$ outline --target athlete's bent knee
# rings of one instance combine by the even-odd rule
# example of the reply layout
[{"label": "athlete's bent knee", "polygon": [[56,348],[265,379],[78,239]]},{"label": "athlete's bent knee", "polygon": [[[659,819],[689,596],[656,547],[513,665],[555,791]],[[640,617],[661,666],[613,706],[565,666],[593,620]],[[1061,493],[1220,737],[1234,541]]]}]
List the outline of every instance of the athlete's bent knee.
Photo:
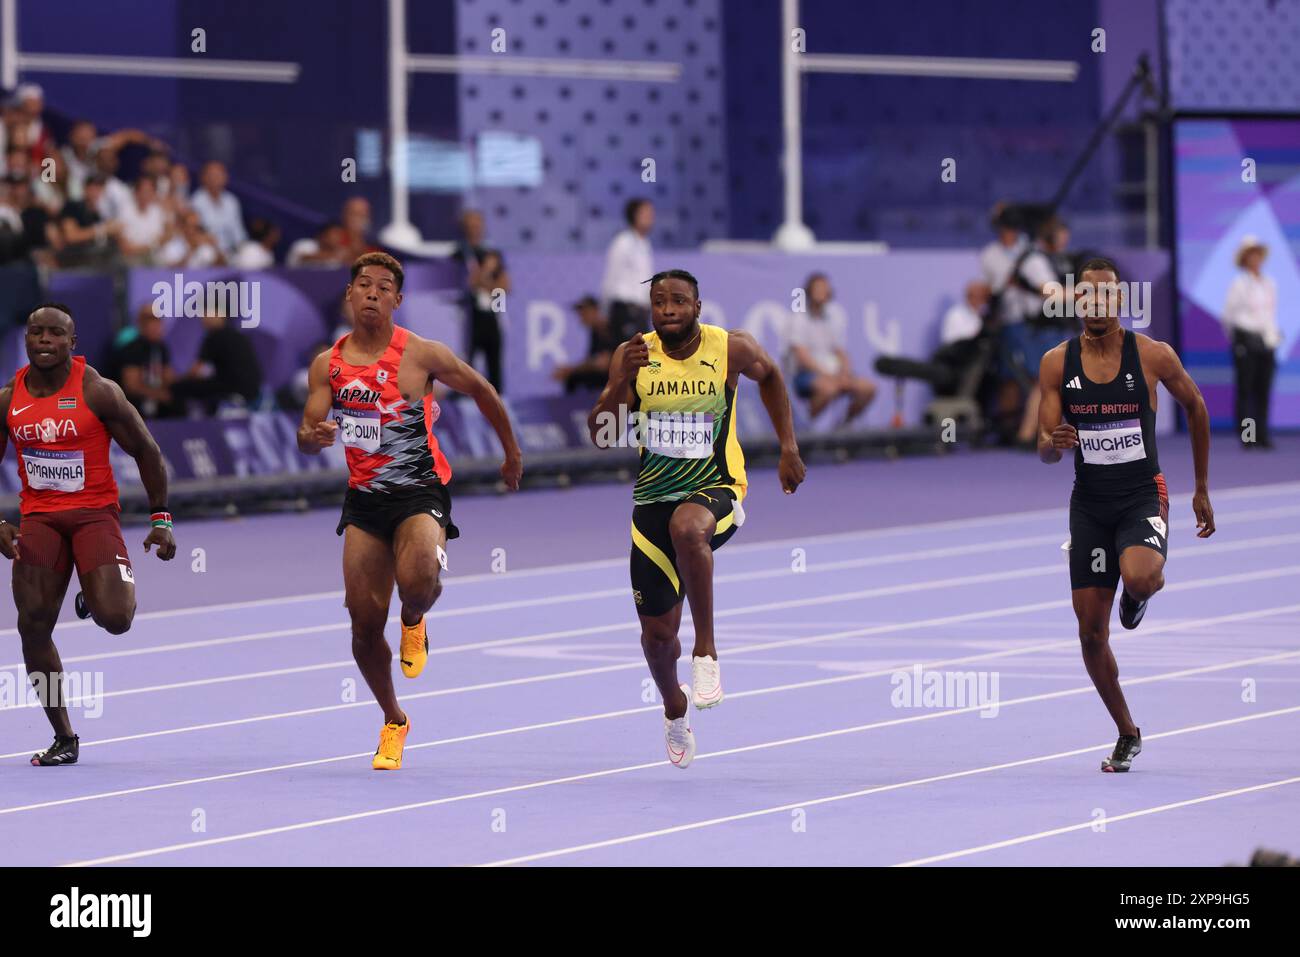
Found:
[{"label": "athlete's bent knee", "polygon": [[1148,599],[1162,588],[1164,584],[1163,572],[1159,570],[1132,576],[1124,580],[1124,587],[1131,597],[1138,601],[1143,601]]},{"label": "athlete's bent knee", "polygon": [[404,607],[418,610],[422,613],[429,610],[441,595],[443,587],[438,574],[436,570],[430,572],[416,573],[398,580],[398,589],[399,597]]},{"label": "athlete's bent knee", "polygon": [[711,531],[706,524],[700,522],[696,519],[676,513],[670,521],[669,532],[675,550],[679,553],[686,551],[707,549],[712,535]]},{"label": "athlete's bent knee", "polygon": [[134,613],[134,608],[127,610],[114,610],[94,615],[94,620],[98,626],[113,635],[119,635],[128,631],[132,625]]},{"label": "athlete's bent knee", "polygon": [[659,645],[672,642],[677,638],[677,630],[667,622],[643,620],[641,636],[643,644]]},{"label": "athlete's bent knee", "polygon": [[17,627],[22,643],[26,647],[39,647],[51,641],[54,627],[57,619],[56,615],[45,612],[22,611],[18,614]]}]

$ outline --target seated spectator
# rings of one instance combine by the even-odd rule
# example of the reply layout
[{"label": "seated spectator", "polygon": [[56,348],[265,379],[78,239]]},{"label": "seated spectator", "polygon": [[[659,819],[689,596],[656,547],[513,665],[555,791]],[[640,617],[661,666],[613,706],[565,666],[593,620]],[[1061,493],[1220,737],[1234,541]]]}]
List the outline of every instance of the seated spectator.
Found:
[{"label": "seated spectator", "polygon": [[846,350],[846,328],[841,315],[828,312],[832,291],[827,276],[815,272],[805,283],[806,312],[794,312],[788,335],[787,360],[796,396],[809,400],[809,414],[815,418],[840,396],[847,396],[850,400],[843,423],[847,425],[863,413],[875,397],[877,387],[871,380],[854,374]]},{"label": "seated spectator", "polygon": [[209,415],[215,414],[219,403],[232,400],[247,404],[254,404],[259,399],[262,383],[262,370],[251,340],[236,328],[230,326],[224,316],[208,315],[202,320],[205,330],[197,358],[183,379],[175,381],[171,394],[179,401],[200,401]]},{"label": "seated spectator", "polygon": [[0,265],[27,259],[27,245],[24,225],[21,211],[14,203],[10,184],[7,178],[0,179]]},{"label": "seated spectator", "polygon": [[113,376],[120,384],[127,398],[145,418],[169,417],[182,414],[183,410],[173,398],[171,388],[176,379],[176,374],[171,364],[171,354],[164,337],[164,324],[162,319],[155,315],[151,304],[146,304],[137,312],[136,335],[116,347],[110,360]]},{"label": "seated spectator", "polygon": [[118,243],[124,258],[139,263],[151,263],[155,254],[161,246],[168,229],[168,222],[165,210],[157,198],[154,180],[146,176],[142,176],[136,180],[132,198],[118,217],[121,225]]},{"label": "seated spectator", "polygon": [[276,392],[276,405],[282,410],[294,413],[301,413],[305,406],[309,393],[309,372],[311,364],[319,354],[332,348],[332,342],[319,342],[310,347],[304,355],[303,363],[286,384]]},{"label": "seated spectator", "polygon": [[121,219],[124,211],[133,201],[132,190],[117,175],[119,167],[119,157],[116,149],[102,148],[95,153],[96,171],[105,179],[104,190],[97,208],[100,215],[104,220],[110,222]]},{"label": "seated spectator", "polygon": [[17,102],[25,129],[25,143],[29,153],[29,158],[33,163],[37,163],[53,150],[53,137],[43,118],[44,107],[43,90],[38,84],[26,83],[18,86],[14,98]]},{"label": "seated spectator", "polygon": [[271,268],[275,265],[274,248],[278,245],[281,233],[278,226],[266,219],[256,218],[249,225],[249,239],[240,245],[231,258],[231,265],[241,269],[258,270]]},{"label": "seated spectator", "polygon": [[189,171],[182,163],[173,163],[168,171],[169,186],[168,191],[169,197],[178,207],[182,205],[189,206],[191,195],[191,183]]},{"label": "seated spectator", "polygon": [[953,304],[943,316],[940,339],[942,344],[946,345],[978,336],[985,328],[985,314],[991,298],[991,289],[987,283],[975,279],[966,285],[964,300]]},{"label": "seated spectator", "polygon": [[200,169],[200,189],[191,195],[190,202],[192,207],[201,217],[204,227],[215,239],[223,255],[229,256],[248,238],[243,219],[241,206],[238,198],[226,190],[228,174],[224,165],[216,161],[209,161]]},{"label": "seated spectator", "polygon": [[38,265],[52,268],[55,264],[55,255],[62,245],[62,235],[46,208],[36,200],[32,193],[31,182],[20,174],[11,174],[8,180],[11,204],[19,213],[23,226],[24,244],[29,258]]},{"label": "seated spectator", "polygon": [[583,326],[589,330],[590,338],[586,357],[582,362],[571,365],[557,365],[552,374],[553,378],[564,383],[566,394],[581,390],[600,391],[607,382],[609,366],[614,350],[620,344],[608,319],[601,311],[598,301],[592,295],[586,295],[573,305]]},{"label": "seated spectator", "polygon": [[332,341],[337,342],[343,337],[351,333],[354,328],[354,316],[350,302],[345,295],[342,299],[338,315],[338,320],[332,335]]},{"label": "seated spectator", "polygon": [[286,256],[286,265],[292,267],[314,266],[325,267],[349,266],[352,260],[348,258],[346,246],[346,233],[341,223],[331,221],[321,228],[314,238],[302,238],[291,244]]},{"label": "seated spectator", "polygon": [[100,174],[94,174],[84,183],[84,199],[68,201],[59,215],[58,224],[63,237],[58,262],[65,267],[102,267],[111,264],[117,257],[116,236],[120,233],[121,223],[105,223],[98,211],[105,187],[105,178]]},{"label": "seated spectator", "polygon": [[186,208],[180,212],[173,228],[157,254],[156,260],[160,265],[200,268],[222,265],[225,261],[217,247],[214,238],[204,230],[198,214],[191,209]]}]

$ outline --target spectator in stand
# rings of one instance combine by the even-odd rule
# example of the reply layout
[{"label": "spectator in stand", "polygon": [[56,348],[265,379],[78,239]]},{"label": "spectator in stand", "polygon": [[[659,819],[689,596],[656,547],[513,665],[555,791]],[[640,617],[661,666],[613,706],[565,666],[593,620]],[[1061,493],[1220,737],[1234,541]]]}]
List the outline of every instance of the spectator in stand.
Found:
[{"label": "spectator in stand", "polygon": [[311,364],[319,354],[332,348],[332,342],[320,342],[311,346],[304,355],[303,365],[292,375],[289,381],[276,392],[276,403],[278,408],[293,413],[301,413],[306,404],[309,393],[309,373]]},{"label": "spectator in stand", "polygon": [[941,344],[946,345],[978,336],[984,330],[985,318],[992,291],[986,282],[975,280],[965,286],[964,300],[953,304],[944,315],[941,327]]},{"label": "spectator in stand", "polygon": [[62,246],[62,234],[47,209],[33,197],[30,180],[19,174],[11,174],[8,179],[11,205],[19,211],[23,226],[24,242],[28,257],[39,266],[52,267],[56,264],[56,255]]},{"label": "spectator in stand", "polygon": [[98,211],[106,183],[102,175],[93,174],[83,185],[84,199],[68,201],[59,215],[58,220],[62,241],[59,262],[63,267],[106,267],[115,261],[117,254],[116,238],[122,228],[119,222],[105,223]]},{"label": "spectator in stand", "polygon": [[156,259],[160,265],[199,268],[223,265],[225,260],[216,245],[215,239],[204,230],[198,214],[193,209],[185,208],[178,215],[168,237],[159,250]]},{"label": "spectator in stand", "polygon": [[145,418],[160,418],[180,415],[184,411],[173,399],[171,388],[177,377],[171,362],[170,349],[165,341],[163,320],[154,314],[152,304],[145,304],[137,313],[136,334],[114,349],[110,362],[113,377],[119,382],[127,398]]},{"label": "spectator in stand", "polygon": [[337,322],[332,334],[332,342],[336,342],[353,331],[354,327],[354,316],[350,302],[347,298],[343,296],[337,319]]},{"label": "spectator in stand", "polygon": [[616,235],[608,248],[602,285],[602,298],[614,333],[621,342],[649,329],[648,291],[643,284],[653,275],[653,254],[648,237],[654,222],[655,208],[648,199],[634,198],[626,204],[624,213],[627,227]]},{"label": "spectator in stand", "polygon": [[231,258],[231,265],[241,269],[260,270],[272,268],[275,264],[274,249],[279,243],[281,234],[278,226],[268,220],[256,217],[249,225],[249,239],[242,243]]},{"label": "spectator in stand", "polygon": [[120,215],[121,231],[118,237],[119,247],[125,259],[134,264],[152,264],[154,256],[162,245],[169,226],[166,212],[157,197],[154,181],[145,175],[135,181],[132,200]]},{"label": "spectator in stand", "polygon": [[72,200],[82,199],[85,182],[99,170],[96,157],[101,150],[108,150],[116,154],[124,145],[144,145],[155,151],[165,151],[165,145],[137,129],[126,129],[100,137],[94,124],[88,120],[81,119],[74,122],[69,131],[67,143],[57,152],[64,171],[62,178],[66,182],[67,199]]},{"label": "spectator in stand", "polygon": [[173,162],[170,167],[168,174],[169,181],[168,198],[178,206],[189,206],[191,197],[191,182],[188,168],[179,162]]},{"label": "spectator in stand", "polygon": [[346,236],[342,225],[337,222],[330,222],[321,228],[314,238],[305,237],[295,241],[289,248],[286,257],[286,265],[292,267],[312,266],[317,267],[334,267],[350,265],[345,246]]},{"label": "spectator in stand", "polygon": [[216,240],[218,247],[224,255],[229,256],[248,238],[243,219],[239,199],[226,190],[229,176],[224,165],[217,161],[208,161],[200,170],[200,189],[191,196],[190,205],[201,217],[204,227]]},{"label": "spectator in stand", "polygon": [[804,284],[806,310],[793,313],[788,335],[787,362],[796,395],[809,401],[809,414],[815,418],[840,396],[847,396],[850,401],[842,424],[847,425],[863,413],[875,397],[877,387],[871,380],[854,374],[846,348],[847,331],[842,312],[828,310],[833,294],[828,278],[822,273],[813,273]]},{"label": "spectator in stand", "polygon": [[580,390],[589,391],[600,391],[607,384],[609,365],[613,353],[620,343],[615,336],[608,320],[600,308],[599,302],[592,295],[586,295],[573,305],[583,326],[589,331],[589,341],[586,358],[577,364],[555,366],[552,377],[564,384],[566,393],[573,393]]},{"label": "spectator in stand", "polygon": [[119,157],[116,149],[104,148],[95,152],[95,163],[98,174],[103,176],[105,181],[104,190],[98,206],[98,212],[105,221],[119,220],[125,211],[133,202],[132,189],[116,176],[119,168]]},{"label": "spectator in stand", "polygon": [[184,378],[174,382],[171,394],[179,401],[195,400],[202,403],[209,415],[215,414],[220,403],[231,402],[248,405],[254,404],[259,398],[262,384],[262,369],[251,341],[237,329],[229,325],[224,316],[208,315],[202,320],[205,330],[198,357]]},{"label": "spectator in stand", "polygon": [[37,163],[54,150],[53,137],[43,119],[44,106],[43,91],[39,85],[32,83],[19,85],[15,96],[25,124],[26,132],[26,144],[29,151],[29,158],[33,163]]},{"label": "spectator in stand", "polygon": [[500,253],[494,250],[485,250],[481,259],[470,267],[468,281],[468,345],[466,361],[473,366],[476,357],[482,354],[486,368],[486,377],[499,394],[504,394],[501,357],[502,349],[502,313],[499,306],[504,302],[504,293],[509,291],[510,280]]},{"label": "spectator in stand", "polygon": [[348,265],[358,257],[368,252],[377,251],[378,247],[372,244],[369,239],[372,222],[371,207],[369,201],[363,197],[352,197],[345,201],[341,210],[341,219],[345,234],[344,240],[345,260]]},{"label": "spectator in stand", "polygon": [[14,203],[10,184],[7,177],[0,180],[0,265],[25,260],[27,253],[27,245],[21,211]]}]

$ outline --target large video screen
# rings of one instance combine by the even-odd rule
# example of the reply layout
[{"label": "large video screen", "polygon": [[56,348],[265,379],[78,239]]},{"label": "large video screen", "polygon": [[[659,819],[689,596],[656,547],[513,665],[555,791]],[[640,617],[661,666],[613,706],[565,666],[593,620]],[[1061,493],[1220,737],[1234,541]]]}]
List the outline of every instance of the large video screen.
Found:
[{"label": "large video screen", "polygon": [[1236,254],[1243,236],[1254,235],[1270,248],[1262,271],[1274,279],[1278,292],[1278,320],[1284,341],[1277,350],[1278,366],[1273,393],[1273,425],[1280,427],[1300,427],[1300,119],[1196,119],[1177,120],[1174,135],[1178,316],[1185,365],[1202,388],[1215,426],[1236,427],[1233,417],[1233,371],[1228,341],[1220,322],[1229,285],[1237,273]]}]

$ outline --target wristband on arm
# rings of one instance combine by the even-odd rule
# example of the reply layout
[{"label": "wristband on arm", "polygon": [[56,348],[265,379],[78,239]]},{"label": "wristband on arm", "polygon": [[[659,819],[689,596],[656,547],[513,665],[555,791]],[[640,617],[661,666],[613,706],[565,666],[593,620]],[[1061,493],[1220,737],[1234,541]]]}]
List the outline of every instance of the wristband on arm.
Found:
[{"label": "wristband on arm", "polygon": [[151,526],[157,528],[159,527],[169,529],[173,529],[173,523],[172,514],[164,509],[159,511],[154,511],[151,516]]}]

